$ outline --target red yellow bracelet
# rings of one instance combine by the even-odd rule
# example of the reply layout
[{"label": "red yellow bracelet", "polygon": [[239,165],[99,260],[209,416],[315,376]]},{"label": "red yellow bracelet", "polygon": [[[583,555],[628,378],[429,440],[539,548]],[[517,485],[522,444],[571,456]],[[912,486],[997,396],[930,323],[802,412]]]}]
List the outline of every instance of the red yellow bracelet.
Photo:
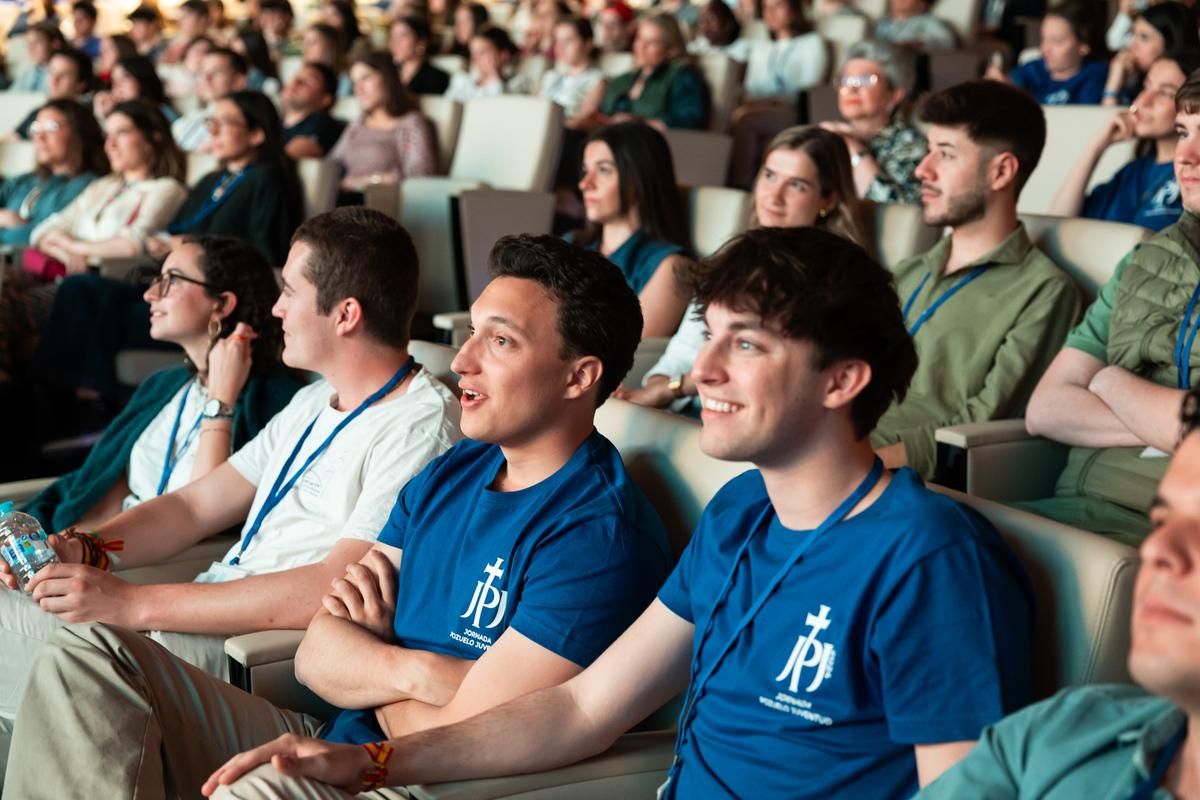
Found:
[{"label": "red yellow bracelet", "polygon": [[393,747],[385,743],[368,743],[362,745],[373,761],[373,766],[367,768],[362,775],[363,791],[369,791],[379,789],[385,786],[388,773],[387,762],[393,752]]},{"label": "red yellow bracelet", "polygon": [[64,538],[78,540],[83,548],[82,563],[102,569],[107,571],[111,569],[113,561],[109,553],[122,551],[125,543],[120,540],[106,541],[94,533],[79,530],[73,526],[66,528],[60,535]]}]

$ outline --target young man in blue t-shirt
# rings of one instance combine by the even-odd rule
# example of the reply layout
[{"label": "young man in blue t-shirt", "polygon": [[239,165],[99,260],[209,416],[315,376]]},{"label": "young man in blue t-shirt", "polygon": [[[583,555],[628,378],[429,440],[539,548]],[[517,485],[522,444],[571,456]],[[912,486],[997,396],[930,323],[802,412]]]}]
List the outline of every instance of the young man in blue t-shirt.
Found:
[{"label": "young man in blue t-shirt", "polygon": [[[617,269],[603,258],[550,237],[509,237],[492,250],[495,279],[472,306],[473,334],[452,364],[461,379],[464,440],[406,484],[374,549],[333,583],[297,654],[297,676],[326,700],[346,709],[320,732],[333,741],[367,743],[457,721],[523,694],[568,680],[589,664],[643,612],[669,571],[669,550],[661,520],[625,472],[618,453],[593,427],[594,412],[629,370],[642,326],[639,302]],[[17,796],[161,796],[164,786],[191,795],[226,758],[285,732],[315,734],[321,721],[290,712],[201,674],[134,632],[94,625],[66,629],[49,644],[17,721],[7,788]],[[70,753],[71,761],[47,776],[44,767],[51,752]],[[82,714],[76,704],[81,697],[96,699]]]},{"label": "young man in blue t-shirt", "polygon": [[[385,747],[353,748],[291,736],[243,754],[215,774],[204,789],[220,797],[254,797],[254,786],[270,785],[282,796],[333,797],[379,782],[399,785],[547,769],[602,751],[634,724],[691,683],[667,797],[907,798],[963,756],[985,726],[1028,701],[1031,604],[1022,570],[993,529],[977,514],[924,488],[912,471],[885,472],[865,437],[885,408],[903,394],[917,362],[888,273],[843,238],[811,229],[754,229],[726,246],[695,274],[696,297],[704,310],[709,339],[692,368],[703,405],[702,450],[720,459],[753,462],[757,468],[731,481],[710,503],[680,563],[647,611],[594,664],[574,679],[452,726],[401,737]],[[268,760],[228,790],[218,787]]]}]

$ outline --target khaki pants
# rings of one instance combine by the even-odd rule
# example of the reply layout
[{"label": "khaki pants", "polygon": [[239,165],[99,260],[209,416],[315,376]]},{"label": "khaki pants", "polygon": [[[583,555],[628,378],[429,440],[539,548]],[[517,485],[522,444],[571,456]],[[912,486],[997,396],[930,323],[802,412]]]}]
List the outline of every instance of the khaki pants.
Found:
[{"label": "khaki pants", "polygon": [[411,796],[405,789],[398,787],[352,795],[332,786],[308,779],[283,776],[269,764],[265,764],[248,773],[232,785],[220,788],[213,794],[213,800],[345,800],[352,798],[379,800],[403,800]]},{"label": "khaki pants", "polygon": [[[65,624],[54,615],[43,610],[25,593],[0,588],[0,718],[10,721],[14,719],[36,658],[44,643]],[[224,653],[225,636],[163,632],[147,632],[148,636],[164,645],[170,651],[207,673],[225,680],[228,676],[227,658]],[[3,731],[0,725],[0,751],[4,743]]]},{"label": "khaki pants", "polygon": [[215,769],[232,756],[288,733],[312,736],[321,722],[309,716],[284,710],[206,674],[139,633],[94,622],[61,627],[44,646],[36,662],[14,729],[4,789],[5,800],[36,800],[40,798],[200,798],[199,787]]}]

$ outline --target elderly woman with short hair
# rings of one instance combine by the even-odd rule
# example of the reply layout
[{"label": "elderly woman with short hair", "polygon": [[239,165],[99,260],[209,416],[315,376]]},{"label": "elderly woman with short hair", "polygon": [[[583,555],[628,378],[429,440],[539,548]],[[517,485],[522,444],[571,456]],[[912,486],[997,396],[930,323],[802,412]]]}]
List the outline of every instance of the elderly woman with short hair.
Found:
[{"label": "elderly woman with short hair", "polygon": [[913,176],[917,166],[927,152],[926,138],[920,130],[908,122],[903,110],[914,83],[915,68],[913,56],[905,49],[880,40],[867,40],[853,45],[848,51],[838,79],[838,107],[844,121],[822,123],[823,127],[842,135],[850,151],[856,189],[863,198],[878,202],[915,203],[920,200],[920,181]]}]

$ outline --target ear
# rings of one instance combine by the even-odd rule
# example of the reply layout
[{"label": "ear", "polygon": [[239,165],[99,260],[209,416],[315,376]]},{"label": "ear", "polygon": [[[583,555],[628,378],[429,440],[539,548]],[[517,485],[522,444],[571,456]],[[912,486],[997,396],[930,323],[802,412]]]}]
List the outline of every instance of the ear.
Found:
[{"label": "ear", "polygon": [[237,296],[231,292],[227,291],[221,293],[218,298],[215,311],[222,320],[231,315],[236,308],[238,303]]},{"label": "ear", "polygon": [[894,88],[893,90],[887,106],[890,111],[894,111],[905,99],[907,95],[907,89],[902,86]]},{"label": "ear", "polygon": [[335,322],[335,333],[339,336],[347,336],[362,328],[364,319],[362,306],[356,298],[350,297],[337,302],[331,312]]},{"label": "ear", "polygon": [[265,140],[265,134],[263,130],[259,129],[254,129],[250,135],[250,143],[256,148],[261,147]]},{"label": "ear", "polygon": [[824,407],[831,410],[836,410],[847,406],[871,383],[872,371],[868,363],[859,359],[847,359],[835,363],[825,371],[827,378]]},{"label": "ear", "polygon": [[989,189],[994,192],[1000,192],[1015,184],[1019,163],[1015,155],[1010,152],[1001,152],[991,158],[987,169]]},{"label": "ear", "polygon": [[603,366],[599,358],[592,356],[583,356],[572,361],[569,366],[570,370],[564,396],[568,399],[576,399],[585,395],[600,383],[603,373]]}]

